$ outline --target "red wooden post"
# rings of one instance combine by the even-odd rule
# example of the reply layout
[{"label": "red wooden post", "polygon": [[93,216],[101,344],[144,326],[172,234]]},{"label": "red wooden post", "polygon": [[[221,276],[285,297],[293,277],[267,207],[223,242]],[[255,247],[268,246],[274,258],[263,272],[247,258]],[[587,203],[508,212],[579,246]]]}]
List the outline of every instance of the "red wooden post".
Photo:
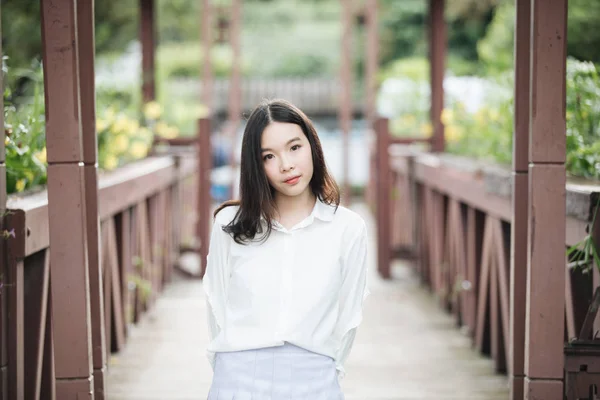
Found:
[{"label": "red wooden post", "polygon": [[366,94],[366,116],[369,123],[373,123],[376,113],[376,97],[377,87],[376,77],[378,69],[378,44],[379,40],[378,29],[378,0],[366,0],[366,17],[367,39],[365,72]]},{"label": "red wooden post", "polygon": [[242,0],[231,0],[231,26],[230,41],[233,52],[233,64],[229,90],[228,117],[229,121],[227,134],[231,142],[230,165],[233,171],[231,186],[231,197],[233,198],[236,191],[235,186],[238,166],[235,155],[235,148],[237,129],[239,126],[242,112],[241,99],[241,31],[242,5]]},{"label": "red wooden post", "polygon": [[[8,377],[7,373],[8,365],[7,354],[8,350],[7,345],[7,326],[5,318],[7,314],[6,301],[4,296],[0,296],[0,390],[0,399],[5,400],[8,398],[7,389]],[[6,184],[5,145],[4,122],[4,113],[3,96],[0,96],[0,108],[3,112],[0,112],[0,137],[0,233],[5,230],[4,216],[6,205],[7,192]],[[0,240],[0,275],[7,276],[6,266],[7,266],[5,241]],[[1,22],[0,25],[0,60],[2,56],[2,47]],[[4,87],[2,78],[3,74],[0,74],[0,87]],[[0,7],[0,18],[1,16],[1,5]]]},{"label": "red wooden post", "polygon": [[565,160],[566,156],[565,123],[567,0],[533,0],[531,11],[532,15],[531,45],[532,55],[531,74],[531,118],[529,144],[529,217],[525,352],[525,380],[524,384],[525,398],[542,398],[546,400],[563,399],[563,391],[565,283],[565,232],[566,228],[565,203]]},{"label": "red wooden post", "polygon": [[510,333],[511,358],[509,362],[510,400],[524,400],[524,360],[525,338],[525,307],[527,287],[527,242],[528,220],[528,165],[529,129],[530,115],[529,111],[530,101],[530,68],[531,52],[530,48],[531,26],[531,0],[518,0],[516,4],[515,65],[515,79],[514,88],[515,100],[514,111],[513,170],[512,221],[511,230],[510,299]]},{"label": "red wooden post", "polygon": [[87,242],[89,269],[90,299],[90,314],[91,318],[94,378],[94,396],[95,400],[104,399],[105,385],[104,377],[107,367],[105,331],[105,318],[111,318],[111,309],[104,309],[102,272],[100,266],[99,242],[98,197],[97,162],[97,146],[95,104],[95,69],[94,65],[95,55],[94,20],[94,1],[77,0],[77,15],[80,95],[81,109],[81,119],[85,189]]},{"label": "red wooden post", "polygon": [[[366,93],[366,116],[369,128],[373,126],[376,116],[376,78],[378,67],[378,0],[366,0],[366,24],[367,36],[365,73]],[[369,178],[365,191],[365,200],[371,207],[374,203],[373,199],[375,190],[374,180]],[[373,177],[376,172],[375,153],[373,146],[369,146],[369,176]],[[369,129],[369,143],[374,143],[374,133],[372,129]]]},{"label": "red wooden post", "polygon": [[376,205],[377,225],[378,261],[378,271],[381,276],[386,279],[390,277],[390,271],[391,253],[390,249],[391,243],[390,225],[391,211],[390,197],[391,183],[391,178],[389,162],[389,144],[390,140],[389,129],[389,122],[387,118],[377,118],[375,125],[375,129],[377,137],[377,207]]},{"label": "red wooden post", "polygon": [[14,230],[15,235],[10,246],[7,246],[4,257],[6,261],[2,268],[6,274],[3,278],[3,301],[6,312],[5,318],[2,322],[6,335],[3,339],[6,343],[7,352],[3,357],[7,359],[7,369],[3,374],[7,378],[2,384],[2,392],[6,394],[5,399],[23,399],[25,391],[24,384],[25,367],[24,354],[25,341],[24,328],[25,323],[24,284],[24,270],[26,221],[24,212],[19,210],[4,217],[4,226],[9,232]]},{"label": "red wooden post", "polygon": [[142,82],[143,102],[145,103],[154,100],[156,96],[155,89],[155,50],[156,46],[155,35],[155,7],[154,0],[140,0],[140,36],[142,48]]},{"label": "red wooden post", "polygon": [[429,40],[430,73],[431,95],[431,104],[430,117],[433,130],[432,151],[437,152],[443,152],[445,148],[444,130],[444,126],[441,120],[441,115],[444,105],[444,91],[443,86],[447,36],[446,35],[446,26],[444,16],[445,0],[429,0],[430,23]]},{"label": "red wooden post", "polygon": [[211,172],[212,160],[211,141],[210,137],[211,133],[211,122],[209,118],[203,118],[198,121],[198,160],[199,164],[198,173],[198,201],[197,224],[196,230],[200,243],[201,269],[201,277],[203,277],[206,270],[206,258],[208,254],[208,249],[210,233],[210,226],[212,221],[211,214],[211,181],[210,176]]},{"label": "red wooden post", "polygon": [[209,115],[212,115],[213,109],[213,77],[212,68],[211,49],[213,42],[213,9],[210,0],[203,0],[202,15],[202,30],[201,34],[202,38],[203,58],[202,96],[202,100],[204,104],[209,110]]},{"label": "red wooden post", "polygon": [[81,113],[78,62],[77,8],[75,0],[41,0],[44,79],[46,102],[46,131],[48,162],[48,187],[51,281],[52,317],[56,379],[56,399],[93,399],[93,387],[89,280],[88,268],[85,170],[82,164],[85,160],[81,124]]},{"label": "red wooden post", "polygon": [[[3,96],[0,96],[0,111],[0,155],[0,229],[1,227],[2,219],[1,217],[4,212],[6,204],[6,176],[5,153],[6,155],[5,146],[4,119],[4,111]],[[0,60],[2,56],[2,45],[1,22],[0,25]],[[2,74],[0,74],[0,87],[4,88]],[[0,366],[4,366],[4,363],[2,359]],[[3,350],[1,358],[5,353]]]},{"label": "red wooden post", "polygon": [[352,44],[352,22],[353,18],[352,7],[352,2],[348,0],[340,0],[342,9],[342,29],[341,52],[340,77],[339,120],[341,130],[343,139],[342,150],[342,168],[343,172],[342,185],[342,198],[345,203],[349,205],[351,196],[349,177],[349,139],[352,122],[352,58],[351,48]]}]

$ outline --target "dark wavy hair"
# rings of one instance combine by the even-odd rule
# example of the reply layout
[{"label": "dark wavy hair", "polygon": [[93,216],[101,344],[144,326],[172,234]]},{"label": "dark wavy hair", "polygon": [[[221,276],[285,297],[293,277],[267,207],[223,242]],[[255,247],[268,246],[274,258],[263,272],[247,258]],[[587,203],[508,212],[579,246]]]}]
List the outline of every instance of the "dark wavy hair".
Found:
[{"label": "dark wavy hair", "polygon": [[[254,109],[247,122],[242,139],[240,174],[240,199],[227,201],[220,205],[214,213],[215,217],[224,207],[240,205],[233,220],[222,229],[232,236],[237,243],[243,244],[254,239],[260,233],[265,233],[261,240],[267,240],[272,230],[272,221],[276,210],[275,199],[275,190],[269,183],[264,168],[261,150],[261,143],[262,135],[267,126],[273,122],[290,123],[298,125],[302,130],[310,144],[313,164],[313,175],[309,185],[314,195],[324,203],[338,207],[340,202],[340,192],[337,184],[329,173],[327,169],[321,144],[316,131],[310,119],[298,108],[286,100],[277,99],[262,102]],[[266,232],[261,226],[261,216],[266,222]]]}]

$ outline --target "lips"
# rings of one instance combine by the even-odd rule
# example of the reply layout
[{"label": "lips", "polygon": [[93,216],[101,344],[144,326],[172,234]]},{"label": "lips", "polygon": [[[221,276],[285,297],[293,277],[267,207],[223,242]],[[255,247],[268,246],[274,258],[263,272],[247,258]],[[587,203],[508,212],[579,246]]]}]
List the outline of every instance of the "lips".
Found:
[{"label": "lips", "polygon": [[298,182],[300,178],[300,176],[296,176],[284,181],[284,183],[289,184],[294,184]]}]

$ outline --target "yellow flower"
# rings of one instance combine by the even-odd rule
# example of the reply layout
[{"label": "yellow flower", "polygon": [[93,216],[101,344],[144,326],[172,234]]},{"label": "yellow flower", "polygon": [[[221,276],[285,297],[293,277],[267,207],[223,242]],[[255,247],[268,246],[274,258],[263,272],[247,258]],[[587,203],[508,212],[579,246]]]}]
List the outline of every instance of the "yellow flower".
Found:
[{"label": "yellow flower", "polygon": [[445,131],[444,133],[445,139],[449,142],[455,142],[459,140],[462,136],[462,132],[460,128],[454,125],[449,125],[445,127]]},{"label": "yellow flower", "polygon": [[143,112],[145,116],[147,119],[156,120],[160,118],[162,114],[162,108],[159,103],[155,101],[147,102],[144,106]]},{"label": "yellow flower", "polygon": [[5,145],[9,145],[10,141],[11,140],[7,137],[5,137]]},{"label": "yellow flower", "polygon": [[491,109],[489,113],[489,116],[492,121],[498,121],[499,117],[499,114],[497,110],[493,109]]},{"label": "yellow flower", "polygon": [[131,135],[137,133],[140,127],[139,123],[138,121],[133,119],[129,119],[127,125],[127,133]]},{"label": "yellow flower", "polygon": [[480,108],[475,115],[475,119],[478,125],[485,125],[487,122],[486,109],[484,108]]},{"label": "yellow flower", "polygon": [[111,130],[113,134],[116,134],[127,133],[130,125],[130,123],[128,120],[125,116],[119,116],[113,125],[112,130]]},{"label": "yellow flower", "polygon": [[433,133],[433,128],[431,123],[428,122],[421,125],[420,130],[422,132],[423,136],[428,137],[432,135]]},{"label": "yellow flower", "polygon": [[114,138],[114,150],[119,153],[122,153],[126,151],[128,146],[129,142],[126,136],[122,134],[120,134]]},{"label": "yellow flower", "polygon": [[139,159],[145,157],[147,154],[148,148],[144,143],[140,142],[135,142],[131,145],[130,149],[130,153],[135,159]]},{"label": "yellow flower", "polygon": [[404,122],[408,125],[413,125],[416,121],[416,119],[414,115],[410,114],[404,116]]},{"label": "yellow flower", "polygon": [[141,127],[138,132],[138,136],[144,140],[151,141],[152,141],[153,137],[153,134],[151,130],[145,127]]},{"label": "yellow flower", "polygon": [[111,170],[117,167],[118,165],[118,160],[115,156],[111,155],[107,155],[104,161],[104,168],[108,170]]},{"label": "yellow flower", "polygon": [[97,119],[96,122],[96,132],[100,132],[104,130],[108,127],[108,124],[106,120],[102,119]]},{"label": "yellow flower", "polygon": [[45,164],[47,161],[47,151],[45,146],[41,151],[35,153],[34,155],[41,163]]},{"label": "yellow flower", "polygon": [[204,118],[208,116],[209,114],[209,108],[206,106],[202,104],[201,104],[196,107],[197,118]]},{"label": "yellow flower", "polygon": [[33,181],[35,177],[34,173],[32,171],[28,170],[23,172],[25,173],[24,174],[29,181]]},{"label": "yellow flower", "polygon": [[164,138],[168,139],[172,139],[178,136],[179,135],[179,131],[176,127],[172,127],[165,125],[161,128],[160,133],[159,135]]},{"label": "yellow flower", "polygon": [[113,120],[115,117],[115,111],[113,107],[110,107],[105,110],[104,115],[105,119],[109,121]]},{"label": "yellow flower", "polygon": [[19,179],[16,183],[16,188],[17,192],[21,192],[25,189],[26,183],[27,182],[23,179]]},{"label": "yellow flower", "polygon": [[155,129],[157,134],[162,137],[167,139],[175,137],[177,135],[177,131],[175,136],[173,136],[173,132],[169,126],[165,123],[161,121],[156,124]]},{"label": "yellow flower", "polygon": [[453,117],[453,113],[451,109],[445,108],[442,111],[441,116],[441,120],[444,125],[449,125],[453,122],[454,118]]}]

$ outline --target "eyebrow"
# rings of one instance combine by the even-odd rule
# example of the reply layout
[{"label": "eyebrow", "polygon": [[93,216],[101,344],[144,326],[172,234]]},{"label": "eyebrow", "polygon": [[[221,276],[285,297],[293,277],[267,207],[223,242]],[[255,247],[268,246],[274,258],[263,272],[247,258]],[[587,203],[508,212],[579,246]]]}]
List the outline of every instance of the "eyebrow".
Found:
[{"label": "eyebrow", "polygon": [[[300,137],[296,137],[291,139],[284,145],[286,146],[296,141],[300,141],[301,140]],[[262,151],[261,152],[269,151],[273,151],[272,150],[268,148],[264,148],[260,150]]]}]

